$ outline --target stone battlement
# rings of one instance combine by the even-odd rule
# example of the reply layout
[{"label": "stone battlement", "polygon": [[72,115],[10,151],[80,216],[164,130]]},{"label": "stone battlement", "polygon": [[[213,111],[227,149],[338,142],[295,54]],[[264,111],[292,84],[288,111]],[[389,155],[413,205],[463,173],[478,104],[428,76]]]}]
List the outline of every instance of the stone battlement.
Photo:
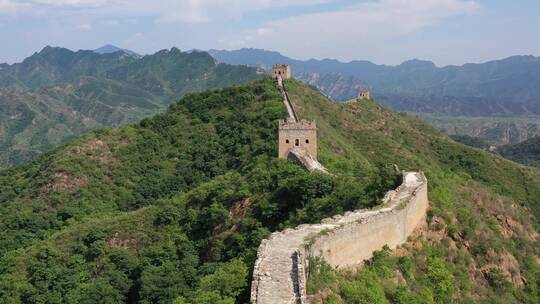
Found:
[{"label": "stone battlement", "polygon": [[279,130],[315,130],[317,129],[315,121],[311,121],[303,120],[299,122],[294,122],[282,120],[280,120],[279,123]]},{"label": "stone battlement", "polygon": [[322,220],[320,224],[304,225],[271,234],[269,238],[262,241],[259,248],[253,274],[251,290],[251,303],[258,304],[306,304],[306,283],[309,276],[307,264],[310,257],[320,256],[334,267],[348,267],[360,265],[365,260],[371,258],[374,251],[379,250],[386,244],[392,249],[406,242],[408,237],[419,224],[424,221],[428,205],[428,193],[427,180],[423,173],[413,172],[403,172],[403,183],[396,189],[388,192],[383,200],[382,205],[372,210],[363,209]]}]

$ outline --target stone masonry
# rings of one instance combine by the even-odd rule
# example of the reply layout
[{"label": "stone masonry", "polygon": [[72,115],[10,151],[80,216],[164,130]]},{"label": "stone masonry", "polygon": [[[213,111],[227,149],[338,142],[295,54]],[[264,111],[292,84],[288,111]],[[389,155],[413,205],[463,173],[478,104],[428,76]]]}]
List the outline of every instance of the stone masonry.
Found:
[{"label": "stone masonry", "polygon": [[306,150],[316,161],[317,157],[317,132],[316,123],[313,121],[308,121],[294,122],[281,120],[283,121],[279,121],[279,149],[278,153],[280,158],[288,158],[289,151],[293,148],[297,147]]},{"label": "stone masonry", "polygon": [[404,243],[418,224],[423,221],[428,207],[427,180],[423,173],[413,172],[403,172],[403,183],[395,190],[389,191],[386,195],[381,206],[372,210],[359,210],[323,220],[320,224],[308,225],[301,225],[295,228],[273,233],[268,239],[263,240],[258,250],[258,256],[253,273],[251,295],[251,302],[257,304],[306,304],[306,282],[310,273],[306,273],[308,257],[321,256],[331,265],[335,267],[348,267],[360,265],[363,261],[372,257],[373,252],[387,245],[392,249]]},{"label": "stone masonry", "polygon": [[283,80],[288,79],[292,77],[292,74],[290,65],[286,64],[274,64],[272,68],[272,73],[273,77],[278,78],[282,78]]},{"label": "stone masonry", "polygon": [[329,173],[324,166],[318,162],[317,157],[318,146],[317,145],[317,129],[315,121],[308,121],[304,120],[300,121],[295,111],[283,82],[283,75],[280,70],[285,69],[290,75],[290,66],[281,64],[276,64],[273,70],[278,81],[278,86],[283,96],[283,101],[288,113],[288,117],[284,120],[279,121],[278,130],[278,157],[285,159],[292,159],[297,161],[311,172],[318,171],[325,173]]},{"label": "stone masonry", "polygon": [[364,89],[359,92],[358,97],[357,99],[362,100],[366,100],[370,99],[370,91],[366,89]]}]

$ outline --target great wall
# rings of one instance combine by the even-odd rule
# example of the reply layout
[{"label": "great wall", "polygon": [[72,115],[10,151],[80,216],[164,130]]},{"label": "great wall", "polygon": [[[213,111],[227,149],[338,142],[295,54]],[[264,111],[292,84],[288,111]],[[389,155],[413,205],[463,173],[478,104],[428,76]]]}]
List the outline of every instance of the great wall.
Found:
[{"label": "great wall", "polygon": [[290,159],[299,163],[310,172],[317,171],[327,174],[330,174],[327,170],[317,159],[317,129],[315,121],[299,121],[298,117],[282,80],[291,78],[291,70],[289,65],[284,65],[280,64],[273,67],[273,75],[277,79],[279,88],[283,96],[283,101],[288,113],[288,117],[284,120],[279,121],[279,133],[278,154],[279,158]]},{"label": "great wall", "polygon": [[[371,210],[362,209],[325,219],[318,224],[304,225],[271,234],[269,238],[262,241],[259,247],[256,261],[253,272],[251,291],[251,304],[307,304],[306,284],[309,277],[308,264],[311,258],[320,257],[335,268],[360,266],[366,260],[371,258],[374,251],[382,249],[386,244],[391,250],[404,243],[416,227],[424,220],[429,205],[427,180],[423,173],[415,172],[403,172],[401,186],[388,192],[379,206]],[[277,65],[272,72],[278,80],[289,114],[289,122],[298,124],[298,120],[294,108],[282,83],[282,76],[291,77],[290,67],[283,65]],[[305,160],[298,159],[308,170],[329,173],[309,152],[308,147],[292,147],[284,146],[287,150],[285,157],[301,154],[303,158],[311,159],[311,164]]]}]

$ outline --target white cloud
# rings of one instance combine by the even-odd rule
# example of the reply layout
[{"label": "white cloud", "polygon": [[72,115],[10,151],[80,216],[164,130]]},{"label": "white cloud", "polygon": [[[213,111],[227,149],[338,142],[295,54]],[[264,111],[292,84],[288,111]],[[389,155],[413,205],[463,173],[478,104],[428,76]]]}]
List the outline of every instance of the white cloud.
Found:
[{"label": "white cloud", "polygon": [[[420,30],[446,21],[452,17],[470,14],[479,9],[478,0],[363,0],[358,4],[335,10],[313,13],[305,9],[302,15],[292,16],[286,11],[290,6],[308,7],[322,3],[336,2],[340,0],[119,0],[0,0],[0,15],[11,15],[29,20],[18,20],[6,18],[9,22],[22,23],[34,19],[49,25],[41,28],[40,44],[34,43],[29,49],[42,44],[73,45],[75,49],[81,41],[88,44],[94,43],[122,41],[131,48],[135,48],[147,52],[174,45],[188,49],[258,47],[281,51],[289,56],[301,58],[312,57],[332,57],[344,60],[360,58],[394,63],[405,57],[417,56],[419,49],[432,47],[427,40],[419,46],[408,39],[417,33],[424,34]],[[275,16],[274,21],[246,20],[249,13],[274,8],[267,20]],[[31,37],[35,36],[35,30],[21,29]],[[157,24],[148,26],[148,19]],[[81,30],[90,31],[82,36]],[[282,10],[281,17],[275,14]]]},{"label": "white cloud", "polygon": [[80,30],[84,31],[88,31],[92,30],[92,28],[91,24],[87,23],[84,23],[79,25],[76,27]]},{"label": "white cloud", "polygon": [[107,26],[116,26],[120,25],[120,21],[116,19],[108,19],[110,20],[106,20],[102,23],[105,24]]},{"label": "white cloud", "polygon": [[474,13],[479,7],[476,1],[464,0],[381,0],[376,2],[369,2],[351,6],[339,11],[326,12],[290,17],[285,19],[273,21],[264,25],[265,31],[276,33],[273,35],[258,36],[260,29],[249,30],[237,36],[220,40],[226,42],[225,47],[234,48],[248,45],[270,49],[286,50],[289,55],[300,57],[310,56],[319,57],[339,57],[343,59],[359,58],[358,53],[365,51],[378,52],[377,43],[403,37],[415,33],[421,29],[437,24],[450,17]]},{"label": "white cloud", "polygon": [[138,32],[126,39],[125,44],[127,45],[131,45],[135,46],[144,41],[145,37],[146,36],[142,33]]},{"label": "white cloud", "polygon": [[17,2],[10,0],[0,0],[0,15],[4,14],[7,15],[12,15],[24,10],[31,6],[29,5],[31,4]]},{"label": "white cloud", "polygon": [[97,7],[102,6],[112,1],[104,0],[31,0],[30,3],[37,4],[48,5],[58,7]]},{"label": "white cloud", "polygon": [[293,6],[314,5],[319,3],[332,2],[337,0],[290,0],[286,1],[264,0],[140,0],[0,0],[0,14],[16,14],[55,16],[66,14],[72,15],[77,13],[102,17],[110,16],[117,17],[133,17],[148,16],[155,17],[158,22],[163,23],[175,22],[192,23],[206,23],[214,20],[231,19],[237,19],[247,12],[269,8]]}]

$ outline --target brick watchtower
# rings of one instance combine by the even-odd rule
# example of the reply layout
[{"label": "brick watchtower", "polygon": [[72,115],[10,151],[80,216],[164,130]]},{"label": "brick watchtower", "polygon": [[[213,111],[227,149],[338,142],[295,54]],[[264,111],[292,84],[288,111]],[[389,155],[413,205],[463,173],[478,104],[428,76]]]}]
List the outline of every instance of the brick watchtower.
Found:
[{"label": "brick watchtower", "polygon": [[272,68],[272,76],[276,78],[281,77],[283,80],[288,79],[292,77],[292,74],[290,65],[286,64],[274,64]]},{"label": "brick watchtower", "polygon": [[317,157],[317,129],[315,121],[308,121],[294,122],[281,120],[279,123],[279,158],[287,158],[290,149],[297,147],[305,149],[316,161]]},{"label": "brick watchtower", "polygon": [[358,97],[357,99],[362,100],[366,100],[371,99],[370,96],[370,91],[366,89],[364,89],[359,92]]}]

